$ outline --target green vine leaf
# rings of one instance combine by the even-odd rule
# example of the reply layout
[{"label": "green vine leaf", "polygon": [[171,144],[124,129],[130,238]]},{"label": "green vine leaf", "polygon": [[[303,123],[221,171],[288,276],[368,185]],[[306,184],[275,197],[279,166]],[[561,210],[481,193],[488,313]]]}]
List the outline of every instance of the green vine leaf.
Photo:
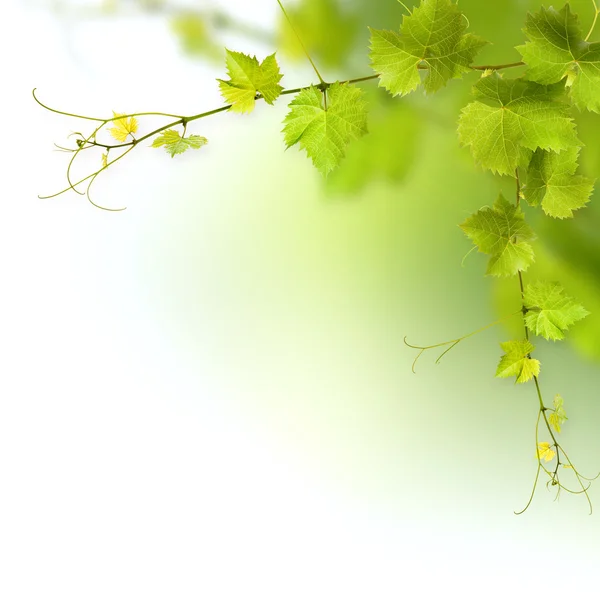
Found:
[{"label": "green vine leaf", "polygon": [[509,277],[527,269],[534,260],[533,250],[529,242],[534,240],[536,236],[531,228],[525,221],[524,214],[520,208],[508,202],[501,194],[492,208],[484,208],[469,217],[460,226],[463,231],[477,247],[479,252],[490,255],[486,275]]},{"label": "green vine leaf", "polygon": [[581,305],[571,298],[565,295],[564,289],[557,283],[537,282],[527,286],[524,296],[524,305],[528,312],[525,316],[526,326],[536,335],[541,336],[549,340],[564,340],[566,330],[573,324],[589,315],[588,311]]},{"label": "green vine leaf", "polygon": [[564,409],[564,401],[562,397],[557,393],[553,401],[554,411],[549,417],[548,420],[550,424],[555,430],[557,433],[561,433],[561,427],[568,418]]},{"label": "green vine leaf", "polygon": [[331,85],[326,92],[326,103],[323,94],[318,88],[312,86],[299,92],[289,105],[290,111],[284,120],[284,136],[287,147],[299,144],[311,159],[315,167],[325,175],[337,167],[344,156],[346,146],[353,140],[359,138],[367,132],[367,113],[362,90],[354,85],[342,84],[338,82]]},{"label": "green vine leaf", "polygon": [[551,8],[543,8],[537,13],[528,15],[526,22],[525,32],[530,40],[517,48],[529,68],[527,74],[529,79],[544,84],[552,84],[560,81],[566,77],[572,100],[580,108],[586,108],[591,111],[600,112],[600,42],[589,43],[584,39],[580,26],[578,16],[572,13],[568,3],[559,11]]},{"label": "green vine leaf", "polygon": [[179,132],[173,129],[168,129],[154,139],[152,146],[154,148],[164,147],[166,151],[170,154],[172,158],[177,154],[181,154],[185,152],[189,149],[198,149],[209,142],[205,137],[197,135],[192,135],[188,137],[182,137]]},{"label": "green vine leaf", "polygon": [[580,146],[573,121],[569,116],[569,106],[563,102],[563,91],[560,85],[549,87],[519,79],[507,80],[496,73],[480,79],[473,89],[475,101],[467,105],[461,112],[458,130],[461,143],[470,147],[474,158],[482,167],[501,174],[514,175],[516,168],[520,166],[527,167],[533,151],[539,148],[559,152],[573,146]]},{"label": "green vine leaf", "polygon": [[594,186],[594,181],[583,176],[575,175],[578,165],[577,161],[580,149],[575,146],[559,153],[538,149],[534,154],[527,172],[526,184],[523,189],[524,197],[531,206],[541,205],[545,213],[550,216],[561,219],[573,217],[573,212],[585,206],[589,200]]},{"label": "green vine leaf", "polygon": [[261,95],[268,104],[273,104],[283,90],[279,83],[282,77],[274,54],[267,56],[261,64],[255,57],[238,52],[226,50],[226,59],[227,69],[230,80],[226,81],[218,79],[221,93],[226,102],[232,104],[231,111],[245,113],[250,112],[254,109],[257,94]]},{"label": "green vine leaf", "polygon": [[467,22],[457,6],[449,0],[422,0],[420,5],[408,16],[404,16],[399,34],[393,31],[371,29],[371,59],[373,68],[380,78],[380,85],[394,95],[405,95],[415,90],[421,82],[419,68],[427,68],[427,74],[422,81],[427,92],[434,92],[445,86],[449,80],[460,77],[469,70],[476,54],[488,42],[472,34],[465,34]]},{"label": "green vine leaf", "polygon": [[525,383],[533,378],[538,376],[540,372],[540,362],[530,357],[531,352],[534,350],[534,346],[527,340],[521,341],[513,341],[505,342],[500,344],[505,353],[501,359],[496,372],[496,377],[503,378],[515,376],[517,383]]}]

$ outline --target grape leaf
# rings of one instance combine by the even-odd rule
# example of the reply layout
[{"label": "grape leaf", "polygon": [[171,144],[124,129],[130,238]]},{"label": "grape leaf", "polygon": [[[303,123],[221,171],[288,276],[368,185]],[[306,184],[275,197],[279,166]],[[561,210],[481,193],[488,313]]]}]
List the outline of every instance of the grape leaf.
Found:
[{"label": "grape leaf", "polygon": [[559,284],[540,281],[527,286],[524,296],[524,305],[527,309],[525,320],[527,327],[536,335],[541,336],[549,340],[559,340],[564,339],[566,330],[576,322],[584,318],[589,314],[587,310],[571,298],[565,295],[564,290]]},{"label": "grape leaf", "polygon": [[185,152],[189,149],[198,149],[209,142],[205,137],[197,135],[192,135],[188,137],[182,137],[179,132],[173,129],[168,129],[158,136],[157,136],[153,142],[152,147],[157,148],[164,146],[165,150],[170,154],[172,158],[177,154],[181,154]]},{"label": "grape leaf", "polygon": [[420,5],[409,16],[405,16],[399,33],[392,31],[371,29],[371,59],[373,68],[380,78],[380,85],[394,95],[405,95],[416,89],[421,82],[420,69],[428,69],[423,81],[426,92],[433,92],[443,87],[451,79],[461,77],[463,73],[468,72],[475,55],[487,42],[471,34],[465,34],[467,22],[456,5],[449,0],[422,0]]},{"label": "grape leaf", "polygon": [[572,13],[568,3],[559,11],[553,8],[543,8],[537,13],[527,15],[525,32],[530,40],[517,48],[528,67],[527,75],[529,79],[544,84],[553,84],[567,78],[566,86],[570,88],[571,98],[578,107],[600,113],[600,42],[588,42],[584,40],[577,15]]},{"label": "grape leaf", "polygon": [[274,54],[267,56],[261,64],[256,57],[251,57],[239,52],[226,50],[226,61],[228,73],[230,80],[226,81],[218,79],[221,93],[226,102],[231,103],[231,111],[243,113],[254,110],[257,93],[261,95],[268,104],[272,104],[280,95],[283,89],[279,84],[282,77]]},{"label": "grape leaf", "polygon": [[505,342],[500,344],[505,353],[501,359],[497,369],[496,376],[500,378],[516,376],[516,383],[524,383],[539,375],[540,369],[540,361],[530,358],[530,354],[534,350],[534,346],[527,340],[523,341],[513,341]]},{"label": "grape leaf", "polygon": [[509,203],[501,194],[492,208],[484,208],[467,218],[460,227],[478,248],[479,252],[490,255],[486,274],[496,276],[512,276],[521,271],[525,271],[534,260],[534,254],[531,246],[528,242],[536,239],[533,231],[525,221],[523,212],[520,208]]},{"label": "grape leaf", "polygon": [[475,101],[467,105],[461,112],[458,130],[461,143],[470,147],[474,158],[482,167],[501,174],[513,175],[518,166],[527,166],[531,157],[531,151],[541,148],[558,152],[575,145],[581,145],[577,138],[573,121],[569,116],[569,107],[563,102],[561,85],[549,87],[519,79],[505,80],[495,73],[480,80],[474,87]]},{"label": "grape leaf", "polygon": [[[117,113],[113,111],[113,115],[116,119],[112,121],[114,126],[108,129],[111,136],[118,141],[122,142],[126,142],[128,136],[138,131],[138,120],[134,117],[125,117],[125,115]],[[117,118],[122,117],[124,118]]]},{"label": "grape leaf", "polygon": [[528,203],[533,206],[541,205],[545,213],[553,217],[562,219],[573,217],[573,211],[582,208],[588,202],[594,186],[593,180],[575,174],[578,166],[577,162],[579,148],[575,146],[559,153],[538,149],[534,154],[528,169],[526,183],[523,189],[524,196]]},{"label": "grape leaf", "polygon": [[312,160],[315,167],[325,175],[338,166],[345,153],[345,149],[349,142],[359,138],[367,132],[367,113],[362,90],[353,85],[336,82],[329,87],[326,92],[327,100],[325,104],[323,93],[317,88],[312,86],[301,91],[289,104],[290,111],[284,120],[285,126],[283,130],[285,141],[288,148],[298,143]]},{"label": "grape leaf", "polygon": [[540,442],[537,446],[537,454],[536,458],[545,460],[545,462],[550,462],[554,457],[556,453],[551,447],[551,444],[548,442]]},{"label": "grape leaf", "polygon": [[564,401],[562,397],[557,393],[553,401],[554,411],[548,418],[550,425],[554,428],[557,433],[561,433],[561,426],[568,418],[564,409]]}]

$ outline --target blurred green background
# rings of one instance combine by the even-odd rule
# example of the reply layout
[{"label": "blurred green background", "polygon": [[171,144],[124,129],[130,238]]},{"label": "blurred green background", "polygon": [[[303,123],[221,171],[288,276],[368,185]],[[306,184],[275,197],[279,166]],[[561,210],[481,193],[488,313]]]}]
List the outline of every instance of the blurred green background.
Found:
[{"label": "blurred green background", "polygon": [[[478,208],[492,203],[501,189],[512,195],[513,181],[479,171],[457,140],[455,124],[477,74],[453,82],[433,97],[419,93],[397,100],[367,82],[371,134],[351,148],[342,167],[324,183],[303,153],[285,150],[280,132],[286,99],[247,116],[224,114],[194,124],[193,131],[210,139],[207,147],[171,161],[165,153],[142,147],[97,183],[94,198],[101,204],[129,209],[117,215],[98,211],[74,194],[39,202],[34,196],[62,183],[64,158],[48,149],[82,124],[41,112],[27,97],[34,85],[52,106],[94,114],[154,110],[192,114],[221,105],[215,78],[223,76],[223,46],[263,56],[277,50],[286,88],[314,80],[274,2],[72,1],[10,4],[15,30],[26,30],[45,52],[25,52],[9,70],[17,90],[7,100],[7,109],[26,112],[37,142],[33,151],[16,121],[8,126],[15,141],[3,239],[8,294],[4,313],[8,361],[3,396],[5,477],[11,484],[10,577],[6,598],[30,598],[35,590],[66,586],[62,597],[301,598],[429,598],[453,587],[465,598],[527,596],[534,591],[594,592],[600,528],[581,498],[564,495],[556,505],[543,485],[525,516],[512,515],[526,503],[535,471],[534,434],[537,400],[533,387],[493,378],[501,347],[513,332],[496,327],[459,345],[437,367],[426,353],[412,375],[413,353],[401,340],[429,344],[460,336],[519,308],[518,284],[484,278],[485,257],[473,253],[460,265],[471,246],[457,225]],[[573,329],[566,344],[539,343],[543,393],[563,395],[569,418],[562,437],[572,459],[585,474],[600,470],[600,369],[600,212],[597,194],[573,221],[553,221],[528,208],[527,216],[538,233],[536,265],[526,277],[557,280],[593,314]],[[395,0],[302,0],[288,5],[301,34],[327,80],[368,75],[367,26],[396,29],[405,11]],[[492,42],[479,56],[479,64],[517,61],[525,15],[543,2],[460,0],[472,31]],[[578,113],[584,174],[600,176],[600,117]],[[570,2],[586,28],[594,16],[590,0]],[[30,582],[27,564],[40,568],[41,579]],[[598,507],[600,496],[593,485],[590,496]]]}]

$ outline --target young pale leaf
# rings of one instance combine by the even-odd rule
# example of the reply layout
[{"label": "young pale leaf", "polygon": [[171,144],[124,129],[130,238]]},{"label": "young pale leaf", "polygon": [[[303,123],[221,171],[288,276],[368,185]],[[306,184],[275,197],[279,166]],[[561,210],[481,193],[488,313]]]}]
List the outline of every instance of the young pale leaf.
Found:
[{"label": "young pale leaf", "polygon": [[465,34],[467,27],[467,21],[454,3],[449,0],[421,0],[420,5],[408,16],[404,16],[400,34],[392,31],[371,29],[371,59],[373,68],[380,78],[380,85],[394,95],[405,95],[416,89],[421,82],[420,68],[428,69],[423,82],[426,91],[433,92],[443,87],[451,79],[460,77],[467,71],[479,49],[487,43],[480,38],[471,34]]},{"label": "young pale leaf", "polygon": [[579,148],[575,146],[559,153],[538,149],[534,154],[528,169],[526,183],[523,190],[525,198],[530,205],[534,206],[541,205],[545,213],[553,217],[562,219],[573,217],[573,211],[581,208],[587,204],[594,187],[594,181],[585,177],[576,175]]},{"label": "young pale leaf", "polygon": [[513,341],[505,342],[500,344],[505,353],[501,359],[496,372],[496,377],[502,378],[516,376],[516,383],[524,383],[539,375],[540,369],[540,361],[530,358],[530,354],[535,348],[528,340],[523,341]]},{"label": "young pale leaf", "polygon": [[550,425],[554,428],[557,433],[560,433],[562,424],[568,419],[565,412],[564,407],[564,400],[558,393],[554,399],[553,403],[554,407],[554,411],[548,418]]},{"label": "young pale leaf", "polygon": [[179,132],[173,129],[168,129],[160,135],[156,137],[152,144],[154,148],[164,147],[166,151],[170,154],[172,158],[177,154],[181,154],[185,152],[189,149],[198,149],[209,142],[205,137],[197,135],[192,135],[188,137],[182,137]]},{"label": "young pale leaf", "polygon": [[492,208],[484,208],[469,217],[460,226],[463,231],[473,242],[481,253],[490,255],[486,275],[511,277],[520,271],[526,271],[534,259],[533,250],[529,242],[535,239],[535,233],[525,221],[523,212],[520,208],[508,202],[501,194]]},{"label": "young pale leaf", "polygon": [[109,132],[114,139],[121,142],[126,142],[128,136],[138,131],[138,120],[134,117],[125,117],[125,115],[117,113],[113,111],[113,115],[116,119],[112,122],[114,126],[108,129]]},{"label": "young pale leaf", "polygon": [[542,442],[538,443],[537,450],[537,454],[536,458],[545,460],[545,462],[550,462],[554,457],[556,453],[551,447],[551,444],[548,442]]},{"label": "young pale leaf", "polygon": [[514,175],[517,166],[528,166],[532,151],[538,148],[559,152],[573,146],[581,145],[577,138],[573,121],[569,116],[569,108],[563,101],[560,86],[549,87],[519,79],[505,80],[496,73],[480,80],[473,88],[475,101],[467,105],[461,112],[458,130],[461,143],[470,147],[474,158],[482,167],[501,174]]},{"label": "young pale leaf", "polygon": [[283,89],[279,84],[282,77],[274,54],[267,56],[261,64],[256,57],[251,57],[242,53],[226,50],[226,59],[227,69],[230,80],[226,81],[218,79],[221,93],[226,102],[231,103],[231,111],[243,113],[252,111],[255,106],[256,95],[260,94],[268,104],[272,104],[280,95]]},{"label": "young pale leaf", "polygon": [[349,142],[359,138],[367,132],[367,113],[362,90],[353,85],[338,83],[331,84],[326,93],[327,99],[326,103],[322,92],[314,86],[301,91],[289,104],[290,111],[285,118],[283,133],[288,148],[298,143],[312,160],[315,167],[325,175],[338,166],[345,153],[345,149]]},{"label": "young pale leaf", "polygon": [[527,309],[525,320],[527,327],[536,335],[541,336],[549,340],[564,340],[566,330],[573,324],[589,315],[586,309],[571,298],[565,295],[564,290],[559,284],[540,281],[527,286],[524,296],[524,305]]},{"label": "young pale leaf", "polygon": [[600,42],[590,43],[584,40],[577,15],[572,13],[568,3],[559,11],[553,8],[543,8],[537,13],[528,15],[525,30],[529,40],[525,45],[517,47],[529,69],[527,75],[529,79],[544,84],[552,84],[560,81],[566,77],[572,99],[579,108],[586,108],[591,111],[600,112]]}]

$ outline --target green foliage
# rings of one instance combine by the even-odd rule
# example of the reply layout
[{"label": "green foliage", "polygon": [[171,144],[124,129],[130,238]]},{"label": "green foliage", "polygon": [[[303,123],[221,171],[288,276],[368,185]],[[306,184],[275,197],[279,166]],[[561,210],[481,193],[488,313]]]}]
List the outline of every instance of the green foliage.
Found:
[{"label": "green foliage", "polygon": [[345,153],[345,148],[350,141],[359,138],[367,132],[367,113],[362,90],[354,85],[335,83],[324,93],[314,86],[301,91],[290,103],[290,111],[284,121],[285,126],[283,131],[287,148],[299,144],[311,159],[315,167],[325,175],[338,166]]},{"label": "green foliage", "polygon": [[[144,142],[154,137],[153,147],[163,147],[171,156],[202,147],[208,140],[198,135],[184,136],[191,122],[230,110],[249,114],[259,99],[271,105],[281,94],[295,94],[283,123],[286,146],[299,145],[325,177],[332,173],[349,153],[344,167],[329,179],[329,187],[353,192],[378,175],[398,181],[410,164],[418,131],[412,103],[396,108],[390,96],[407,95],[423,84],[424,91],[433,93],[471,70],[483,73],[473,88],[473,100],[460,112],[458,136],[482,168],[514,178],[516,188],[513,203],[500,195],[492,207],[484,207],[469,217],[459,226],[480,252],[489,256],[486,274],[498,277],[519,277],[513,293],[521,299],[521,309],[461,337],[428,346],[405,344],[418,352],[412,370],[423,352],[439,350],[438,362],[463,340],[518,315],[527,339],[501,343],[504,352],[496,371],[496,377],[515,377],[517,383],[534,382],[539,405],[535,439],[538,467],[529,507],[542,469],[551,485],[589,498],[583,476],[577,471],[555,437],[567,419],[562,398],[557,394],[552,408],[545,406],[539,376],[541,363],[530,355],[535,349],[529,339],[533,334],[549,340],[562,340],[569,328],[589,314],[579,303],[567,296],[560,284],[541,281],[525,286],[523,275],[535,261],[532,243],[537,236],[525,220],[521,199],[560,221],[562,242],[579,248],[578,275],[600,272],[600,248],[596,242],[598,228],[592,228],[585,241],[580,229],[563,222],[588,203],[595,182],[577,173],[581,147],[572,116],[573,106],[600,113],[600,42],[588,42],[600,15],[597,1],[593,0],[595,19],[585,39],[569,4],[560,10],[545,8],[527,18],[525,33],[529,40],[518,48],[525,62],[494,65],[472,65],[475,56],[486,42],[466,32],[468,21],[452,0],[423,0],[405,15],[399,32],[371,28],[371,62],[376,74],[328,84],[310,53],[316,49],[319,57],[336,64],[347,62],[355,32],[355,19],[341,9],[338,0],[302,0],[289,11],[277,0],[286,18],[281,40],[285,49],[305,55],[319,82],[288,91],[279,86],[282,76],[274,53],[262,61],[241,52],[225,51],[229,80],[217,80],[226,105],[190,116],[156,113],[116,114],[109,118],[87,117],[50,108],[34,98],[42,106],[56,113],[93,122],[89,134],[76,133],[74,148],[58,148],[73,155],[66,170],[69,191],[87,184],[86,197],[97,176]],[[188,50],[208,54],[214,49],[202,18],[175,19],[174,26]],[[367,107],[363,91],[357,85],[376,79],[389,93],[387,106],[375,106],[371,136],[361,139],[367,131]],[[72,165],[85,149],[100,152],[97,170],[77,181],[72,174]],[[138,134],[138,118],[151,115],[172,120],[145,135]],[[592,309],[600,310],[597,285],[590,294],[580,294],[582,276],[568,282]],[[559,466],[571,468],[581,489],[576,492],[560,483]],[[526,77],[504,78],[499,71],[526,66]],[[550,280],[561,267],[563,280],[571,278],[573,270],[555,263],[549,273]],[[600,355],[598,336],[587,336],[590,351]],[[538,430],[542,420],[552,441],[539,441]],[[552,472],[545,464],[556,458],[556,468]],[[106,132],[119,143],[105,143]],[[442,117],[428,109],[428,116]],[[588,138],[597,145],[598,135]]]},{"label": "green foliage", "polygon": [[266,57],[261,64],[256,58],[242,53],[226,50],[226,60],[228,73],[230,81],[218,80],[221,93],[226,102],[231,104],[231,110],[235,112],[250,112],[254,109],[257,93],[269,104],[273,104],[283,90],[279,83],[282,77],[274,54]]},{"label": "green foliage", "polygon": [[505,353],[501,359],[496,372],[496,377],[503,378],[515,376],[517,383],[526,383],[534,377],[539,376],[540,370],[540,362],[530,357],[531,352],[536,348],[527,340],[522,341],[513,341],[505,342],[500,344]]},{"label": "green foliage", "polygon": [[529,242],[535,240],[535,234],[525,220],[522,210],[517,206],[510,204],[501,194],[492,208],[483,208],[468,218],[460,227],[476,246],[480,252],[490,255],[486,274],[496,276],[512,276],[527,269],[534,260],[533,250]]},{"label": "green foliage", "polygon": [[548,421],[557,433],[561,433],[561,427],[568,418],[564,409],[564,401],[562,397],[557,393],[553,401],[554,412],[548,417]]},{"label": "green foliage", "polygon": [[197,135],[192,135],[188,137],[182,137],[179,132],[173,129],[168,129],[154,139],[152,146],[155,148],[164,147],[166,151],[170,154],[172,158],[177,154],[181,154],[185,152],[189,149],[198,149],[209,142],[205,137]]},{"label": "green foliage", "polygon": [[572,13],[568,3],[559,11],[553,8],[543,8],[537,13],[527,15],[525,31],[529,39],[527,43],[517,48],[528,67],[527,75],[529,79],[544,84],[554,84],[566,78],[566,83],[575,104],[580,108],[600,112],[600,42],[589,43],[584,39],[577,16]]},{"label": "green foliage", "polygon": [[549,340],[563,340],[565,332],[569,327],[589,314],[583,307],[571,298],[565,295],[564,290],[559,284],[539,281],[528,286],[524,296],[524,305],[527,310],[525,321],[528,328],[536,335],[541,336]]},{"label": "green foliage", "polygon": [[410,16],[405,16],[399,33],[392,31],[371,29],[371,59],[373,68],[380,78],[380,85],[394,95],[405,95],[415,90],[421,83],[420,69],[427,69],[423,82],[426,92],[434,92],[440,89],[451,79],[460,77],[469,70],[475,55],[487,42],[471,34],[466,34],[467,22],[457,6],[449,0],[422,0],[420,6],[414,10]]},{"label": "green foliage", "polygon": [[526,183],[523,192],[525,198],[530,205],[535,206],[541,205],[545,213],[550,216],[561,219],[573,217],[573,211],[581,208],[587,204],[594,186],[594,182],[586,177],[575,175],[578,165],[577,161],[580,150],[576,145],[559,153],[538,149],[534,154],[528,169]]},{"label": "green foliage", "polygon": [[573,121],[569,115],[569,109],[560,86],[549,87],[519,79],[508,80],[495,73],[481,79],[473,88],[475,100],[462,110],[458,130],[461,142],[470,147],[475,160],[484,168],[500,174],[513,175],[518,166],[527,166],[533,150],[540,148],[557,152],[579,145]]}]

